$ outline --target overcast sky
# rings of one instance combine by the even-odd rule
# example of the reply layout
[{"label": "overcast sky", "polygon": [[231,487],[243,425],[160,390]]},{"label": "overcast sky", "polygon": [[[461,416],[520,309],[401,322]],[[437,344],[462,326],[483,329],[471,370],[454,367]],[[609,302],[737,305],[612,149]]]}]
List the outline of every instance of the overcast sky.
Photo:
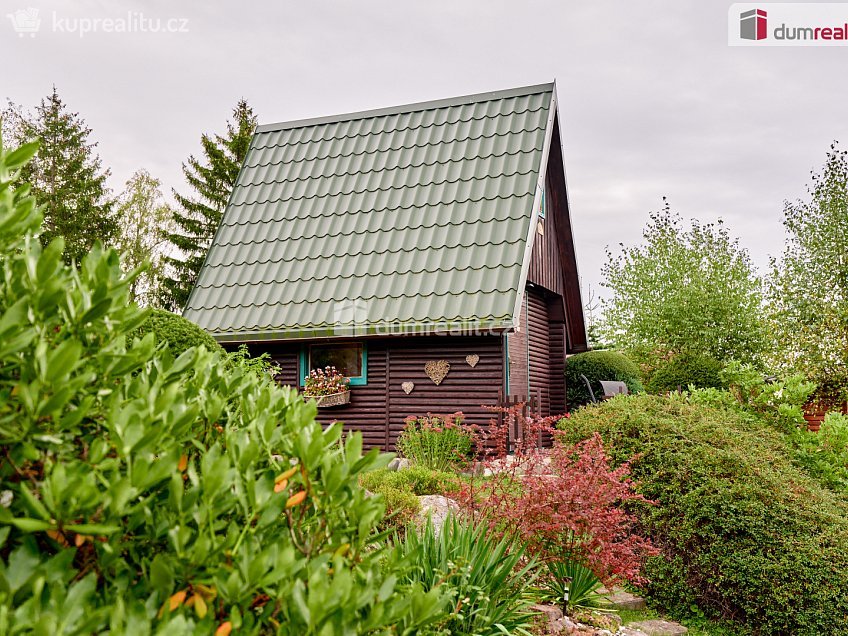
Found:
[{"label": "overcast sky", "polygon": [[[179,164],[198,149],[200,133],[220,131],[239,97],[247,97],[263,123],[320,116],[557,80],[563,126],[565,157],[580,270],[585,283],[598,284],[605,246],[638,241],[649,211],[658,209],[665,194],[676,212],[705,221],[722,217],[761,267],[782,248],[782,201],[804,196],[810,170],[819,168],[833,139],[848,147],[848,48],[739,48],[727,46],[727,2],[431,0],[339,1],[253,0],[249,2],[73,1],[3,0],[0,55],[5,62],[0,81],[0,95],[31,107],[56,84],[62,98],[89,123],[116,191],[137,168],[146,168],[168,188],[184,189]],[[125,18],[131,10],[163,23],[174,17],[177,33],[68,33],[74,18]],[[26,6],[40,9],[41,29],[35,37],[18,37],[5,14]]]}]

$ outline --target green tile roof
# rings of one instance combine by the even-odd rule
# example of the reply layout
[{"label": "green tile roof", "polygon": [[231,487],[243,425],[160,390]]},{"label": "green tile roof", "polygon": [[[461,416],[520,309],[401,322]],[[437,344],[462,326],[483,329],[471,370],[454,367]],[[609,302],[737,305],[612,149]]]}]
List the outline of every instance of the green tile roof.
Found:
[{"label": "green tile roof", "polygon": [[528,234],[541,180],[555,104],[553,83],[518,89],[346,115],[259,127],[184,315],[212,333],[220,342],[385,333],[424,333],[447,328],[502,329],[512,327],[529,256]]}]

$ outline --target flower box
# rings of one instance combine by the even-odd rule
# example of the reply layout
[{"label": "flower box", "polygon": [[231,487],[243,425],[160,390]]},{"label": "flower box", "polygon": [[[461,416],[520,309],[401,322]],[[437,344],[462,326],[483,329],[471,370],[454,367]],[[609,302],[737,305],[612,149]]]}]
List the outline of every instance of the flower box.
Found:
[{"label": "flower box", "polygon": [[348,404],[350,400],[350,391],[345,391],[343,392],[328,395],[314,396],[304,396],[308,399],[315,399],[318,408],[328,408]]}]

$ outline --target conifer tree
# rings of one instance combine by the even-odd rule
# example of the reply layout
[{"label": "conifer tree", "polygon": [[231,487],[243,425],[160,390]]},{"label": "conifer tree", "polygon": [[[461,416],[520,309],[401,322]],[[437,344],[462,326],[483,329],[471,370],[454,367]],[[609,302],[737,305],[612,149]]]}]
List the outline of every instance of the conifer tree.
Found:
[{"label": "conifer tree", "polygon": [[97,143],[90,141],[91,130],[78,113],[70,112],[54,86],[52,94],[42,100],[33,113],[27,113],[20,106],[10,105],[3,118],[9,120],[4,127],[11,131],[13,141],[19,143],[36,138],[41,140],[37,157],[21,171],[21,181],[32,184],[32,193],[44,208],[44,222],[41,240],[45,245],[59,235],[65,240],[65,262],[80,262],[98,239],[108,244],[116,237],[117,225],[113,213],[113,204],[106,181],[111,171],[102,167],[102,162],[95,150]]},{"label": "conifer tree", "polygon": [[176,229],[164,234],[179,254],[166,257],[169,274],[164,278],[160,293],[160,301],[163,306],[174,311],[182,310],[194,285],[237,178],[238,174],[247,152],[257,121],[252,109],[245,100],[241,99],[233,110],[232,117],[226,128],[226,135],[201,135],[202,157],[191,156],[183,165],[183,172],[188,184],[195,193],[188,196],[173,192],[179,208],[173,212],[173,219]]}]

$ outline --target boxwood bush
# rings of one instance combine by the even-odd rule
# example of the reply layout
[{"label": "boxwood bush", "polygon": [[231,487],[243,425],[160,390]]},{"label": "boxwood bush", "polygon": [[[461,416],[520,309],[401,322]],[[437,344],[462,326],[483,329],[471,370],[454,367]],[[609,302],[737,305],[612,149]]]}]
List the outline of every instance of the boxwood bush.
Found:
[{"label": "boxwood bush", "polygon": [[722,363],[710,357],[698,354],[687,354],[674,357],[659,364],[650,375],[645,387],[648,392],[655,393],[663,393],[680,389],[685,391],[690,385],[699,388],[719,388],[724,386],[721,375],[723,367]]},{"label": "boxwood bush", "polygon": [[600,381],[623,381],[632,393],[643,391],[640,372],[638,366],[623,354],[615,351],[591,351],[567,357],[565,368],[567,391],[567,400],[569,410],[591,402],[590,395],[585,383],[580,375],[585,375],[590,382],[596,398],[603,395],[602,387]]},{"label": "boxwood bush", "polygon": [[643,530],[664,553],[648,561],[645,572],[651,583],[644,589],[653,601],[679,617],[696,614],[729,619],[761,634],[848,634],[848,504],[844,498],[828,490],[792,464],[784,435],[733,407],[723,408],[692,402],[686,395],[656,396],[644,395],[617,398],[579,411],[560,424],[571,441],[588,438],[596,430],[602,435],[608,451],[618,462],[636,456],[632,471],[644,495],[657,503],[639,510]]},{"label": "boxwood bush", "polygon": [[192,347],[204,345],[209,351],[220,351],[221,347],[210,334],[197,325],[179,315],[160,309],[152,309],[145,320],[130,336],[140,338],[149,333],[153,333],[157,344],[166,342],[169,349],[175,357]]},{"label": "boxwood bush", "polygon": [[128,340],[147,314],[128,301],[131,280],[121,273],[118,254],[95,246],[77,269],[63,264],[61,238],[42,248],[38,239],[41,215],[26,187],[11,189],[20,168],[37,150],[33,143],[9,154],[0,147],[0,454],[0,634],[271,634],[419,634],[451,612],[450,599],[437,587],[426,592],[418,582],[399,582],[408,568],[376,541],[375,530],[385,512],[381,497],[367,497],[357,482],[362,474],[386,464],[387,458],[374,451],[362,455],[362,436],[353,432],[342,439],[340,425],[323,427],[315,421],[316,409],[291,390],[279,387],[266,375],[227,361],[223,353],[192,346],[178,356],[155,346],[154,335]]}]

